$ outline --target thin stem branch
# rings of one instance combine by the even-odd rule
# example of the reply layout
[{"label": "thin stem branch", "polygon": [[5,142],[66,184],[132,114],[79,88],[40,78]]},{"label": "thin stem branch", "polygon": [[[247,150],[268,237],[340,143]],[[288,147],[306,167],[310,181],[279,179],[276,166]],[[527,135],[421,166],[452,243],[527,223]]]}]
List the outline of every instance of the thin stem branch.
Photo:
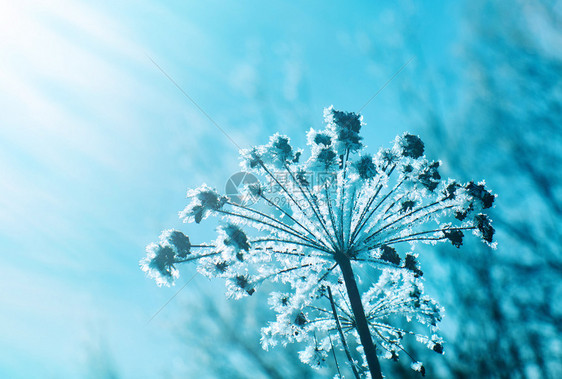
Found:
[{"label": "thin stem branch", "polygon": [[358,228],[354,238],[352,241],[352,243],[357,236],[360,232],[367,224],[369,220],[379,207],[402,185],[405,180],[405,178],[400,181],[400,182],[396,184],[394,188],[385,195],[378,203],[369,213],[367,217],[364,220],[361,226]]},{"label": "thin stem branch", "polygon": [[252,242],[260,243],[265,242],[279,242],[291,244],[308,247],[322,251],[329,253],[331,258],[331,251],[323,247],[318,246],[291,240],[280,239],[274,238],[264,238],[266,239],[261,239],[253,240]]},{"label": "thin stem branch", "polygon": [[299,234],[285,229],[269,223],[261,220],[257,220],[249,216],[244,215],[231,212],[223,210],[217,210],[217,212],[235,217],[240,217],[238,218],[246,219],[250,221],[258,224],[270,226],[272,228],[288,234],[290,234],[304,241],[309,242],[313,245],[312,246],[323,251],[324,247],[319,245],[307,238]]},{"label": "thin stem branch", "polygon": [[[360,217],[357,223],[354,228],[354,230],[352,234],[351,241],[354,241],[356,237],[359,232],[358,230],[359,226],[363,224],[364,218],[373,202],[374,202],[380,192],[384,186],[381,182],[382,174],[377,176],[376,192],[371,196],[367,202],[366,206],[364,207]],[[394,164],[387,176],[391,175],[397,164]],[[386,170],[389,166],[388,164],[383,170],[386,174]]]},{"label": "thin stem branch", "polygon": [[315,216],[320,223],[325,232],[327,237],[331,240],[332,244],[335,244],[331,237],[331,235],[328,231],[326,226],[324,218],[321,213],[318,204],[314,201],[312,201],[312,194],[310,194],[310,190],[305,186],[311,196],[311,198],[305,193],[301,184],[296,178],[291,170],[287,164],[284,164],[285,168],[289,174],[292,179],[294,183],[296,183],[299,189],[308,203],[312,209]]},{"label": "thin stem branch", "polygon": [[328,336],[330,340],[331,348],[333,356],[336,366],[338,374],[338,375],[341,379],[342,376],[341,373],[337,359],[335,352],[334,346],[332,340],[330,336]]},{"label": "thin stem branch", "polygon": [[[408,235],[395,238],[388,240],[381,244],[386,244],[395,242],[403,240],[404,238],[408,238],[426,234],[434,233],[457,230],[457,231],[464,230],[473,230],[477,228],[473,226],[471,227],[462,227],[444,228],[425,231],[414,233]],[[443,238],[447,238],[444,236],[440,237]]]},{"label": "thin stem branch", "polygon": [[[295,199],[288,189],[283,186],[271,171],[267,169],[267,168],[264,163],[260,161],[260,165],[264,170],[275,182],[285,193],[288,197],[295,205],[306,219],[308,220],[309,216]],[[314,226],[313,222],[311,225]],[[314,213],[316,213],[315,210]]]},{"label": "thin stem branch", "polygon": [[356,368],[348,346],[343,332],[341,326],[335,305],[335,304],[330,286],[327,286],[329,299],[332,310],[333,315],[336,325],[344,350],[353,372],[355,377],[358,379],[360,378]]},{"label": "thin stem branch", "polygon": [[[374,226],[367,232],[368,236],[364,240],[363,242],[367,242],[371,239],[375,237],[380,233],[403,219],[412,215],[417,212],[432,206],[439,204],[440,202],[438,201],[423,207],[411,212],[406,215],[402,216],[386,225],[381,227],[377,231],[370,233],[375,226]],[[430,216],[436,213],[444,210],[449,209],[454,207],[454,205],[449,205],[441,208],[437,208],[430,211],[417,217],[402,224],[402,228],[409,227],[417,221],[425,217]],[[396,229],[399,230],[400,228]]]},{"label": "thin stem branch", "polygon": [[173,263],[182,263],[191,261],[207,257],[218,255],[221,253],[219,252],[214,252],[206,254],[195,256],[180,260],[177,260]]},{"label": "thin stem branch", "polygon": [[261,194],[260,197],[266,201],[269,205],[280,211],[298,225],[304,230],[311,235],[320,243],[327,247],[323,241],[311,231],[303,225],[291,215],[281,207],[277,204],[276,204],[269,199],[264,196],[266,195]]},{"label": "thin stem branch", "polygon": [[[290,230],[295,233],[299,234],[299,232],[291,227],[291,226],[286,224],[271,216],[252,208],[243,206],[238,204],[227,201],[226,204],[257,214],[267,219],[277,223]],[[305,229],[307,233],[311,235],[312,237],[317,238],[307,229]],[[318,242],[320,241],[315,241],[311,239],[306,236],[303,236],[308,239],[309,239],[309,241],[314,242]]]},{"label": "thin stem branch", "polygon": [[336,222],[335,218],[335,214],[332,207],[327,185],[324,187],[325,193],[327,206],[328,208],[328,212],[332,226],[333,231],[337,241],[340,250],[343,249],[343,242],[340,238],[339,234],[337,230]]}]

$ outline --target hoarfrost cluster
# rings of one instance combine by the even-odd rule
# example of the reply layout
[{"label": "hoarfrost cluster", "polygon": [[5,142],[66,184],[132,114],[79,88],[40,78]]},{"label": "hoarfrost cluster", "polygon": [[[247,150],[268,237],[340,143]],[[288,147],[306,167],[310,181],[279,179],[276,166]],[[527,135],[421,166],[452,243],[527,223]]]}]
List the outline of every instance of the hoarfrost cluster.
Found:
[{"label": "hoarfrost cluster", "polygon": [[[494,229],[484,210],[492,207],[495,196],[486,189],[484,183],[459,183],[451,179],[443,180],[439,173],[440,162],[428,160],[424,155],[424,144],[418,136],[407,134],[397,137],[391,148],[381,148],[374,156],[365,151],[359,131],[364,125],[361,116],[329,107],[324,112],[326,128],[308,131],[308,155],[292,146],[289,137],[278,134],[272,136],[268,144],[241,151],[241,167],[260,179],[246,187],[247,195],[258,201],[250,205],[232,199],[205,185],[187,193],[191,201],[179,215],[184,221],[200,223],[209,216],[220,217],[223,221],[215,241],[195,245],[182,231],[164,230],[158,243],[147,246],[147,256],[141,262],[141,268],[160,285],[171,285],[178,277],[177,265],[194,261],[199,272],[208,277],[225,279],[228,296],[237,299],[251,295],[267,280],[278,283],[279,290],[270,294],[269,304],[277,316],[262,331],[262,346],[266,349],[279,344],[300,343],[304,349],[299,354],[301,361],[320,368],[335,351],[344,355],[356,378],[374,376],[368,344],[374,344],[378,357],[396,360],[403,357],[411,360],[412,369],[425,373],[424,366],[405,350],[403,341],[411,337],[438,353],[444,353],[443,342],[437,333],[443,310],[436,301],[424,294],[422,272],[415,249],[418,243],[434,244],[445,241],[460,248],[467,233],[472,233],[493,247]],[[400,327],[404,322],[420,324],[407,330]],[[274,196],[284,198],[283,204],[272,200]]]}]

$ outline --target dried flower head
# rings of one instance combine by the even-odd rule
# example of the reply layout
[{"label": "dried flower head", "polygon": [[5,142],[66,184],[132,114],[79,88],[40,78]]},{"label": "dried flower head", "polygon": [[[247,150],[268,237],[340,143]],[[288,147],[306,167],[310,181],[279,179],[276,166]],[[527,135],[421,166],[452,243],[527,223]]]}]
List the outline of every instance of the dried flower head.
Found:
[{"label": "dried flower head", "polygon": [[[266,349],[277,344],[302,343],[301,361],[321,367],[331,349],[343,350],[355,375],[377,376],[378,356],[395,360],[404,354],[412,360],[412,369],[425,373],[424,366],[404,350],[404,338],[415,338],[437,353],[443,353],[443,342],[436,333],[443,310],[434,300],[423,294],[423,274],[414,249],[420,243],[450,242],[455,247],[462,247],[465,231],[472,231],[492,246],[494,230],[484,211],[492,206],[495,196],[485,189],[484,183],[462,185],[452,180],[443,180],[439,172],[440,162],[425,159],[424,144],[418,136],[407,134],[397,137],[391,148],[381,150],[374,156],[367,153],[361,141],[362,117],[356,114],[338,111],[331,107],[324,111],[326,128],[319,131],[312,129],[308,132],[309,155],[304,162],[300,162],[301,151],[293,148],[288,137],[276,133],[266,145],[241,151],[243,169],[257,176],[260,182],[250,184],[246,190],[259,201],[251,206],[241,205],[205,185],[188,193],[192,201],[179,215],[186,222],[199,222],[211,215],[220,216],[226,223],[218,229],[218,237],[212,244],[192,245],[186,236],[176,231],[164,231],[159,243],[147,246],[148,256],[141,261],[142,268],[160,284],[170,284],[178,277],[177,264],[190,261],[198,262],[198,271],[206,276],[225,278],[228,296],[236,298],[252,295],[266,279],[278,283],[279,291],[270,294],[270,304],[277,318],[262,329],[262,345]],[[426,334],[397,328],[399,319],[425,326]],[[348,340],[353,340],[361,347],[356,351],[350,351]]]}]

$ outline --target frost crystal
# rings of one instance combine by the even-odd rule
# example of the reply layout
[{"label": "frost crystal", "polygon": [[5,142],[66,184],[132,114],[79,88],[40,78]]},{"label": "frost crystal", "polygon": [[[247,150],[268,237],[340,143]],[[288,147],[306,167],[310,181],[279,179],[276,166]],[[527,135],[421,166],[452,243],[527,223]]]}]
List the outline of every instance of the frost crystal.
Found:
[{"label": "frost crystal", "polygon": [[[314,367],[320,367],[331,357],[330,350],[342,351],[356,377],[381,377],[377,356],[395,360],[405,356],[412,360],[411,368],[424,374],[426,369],[404,349],[403,340],[413,338],[439,354],[443,354],[443,342],[436,332],[444,310],[423,292],[423,274],[415,248],[418,243],[450,242],[454,247],[462,247],[465,231],[471,231],[492,246],[494,230],[485,210],[492,206],[495,198],[482,183],[460,184],[452,180],[443,180],[439,172],[440,162],[425,159],[424,144],[418,136],[407,134],[397,137],[391,148],[381,150],[374,156],[366,152],[359,133],[363,124],[361,115],[338,111],[331,107],[324,112],[327,128],[319,131],[312,129],[308,132],[309,156],[300,163],[301,150],[292,148],[289,137],[277,134],[272,136],[268,144],[241,151],[243,169],[258,176],[260,183],[251,183],[246,190],[259,201],[251,206],[241,205],[206,185],[188,192],[191,202],[179,215],[184,221],[198,223],[210,216],[220,216],[225,222],[218,229],[218,238],[210,244],[194,245],[182,232],[169,230],[162,233],[159,243],[147,246],[147,257],[141,261],[141,268],[160,285],[171,285],[178,276],[177,264],[194,261],[203,276],[224,278],[228,296],[236,299],[254,294],[265,280],[276,282],[279,290],[270,294],[269,304],[276,313],[275,319],[262,329],[262,344],[265,349],[278,344],[302,343],[300,359]],[[406,330],[400,320],[419,325]]]}]

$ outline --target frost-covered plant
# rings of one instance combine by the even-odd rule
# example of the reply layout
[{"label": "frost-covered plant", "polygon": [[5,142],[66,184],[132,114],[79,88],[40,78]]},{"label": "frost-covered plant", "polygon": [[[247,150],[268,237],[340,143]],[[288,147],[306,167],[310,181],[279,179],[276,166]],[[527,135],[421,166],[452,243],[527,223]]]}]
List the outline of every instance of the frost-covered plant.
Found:
[{"label": "frost-covered plant", "polygon": [[[425,374],[424,366],[404,350],[403,340],[410,335],[437,353],[443,353],[443,340],[436,334],[443,310],[435,301],[423,293],[422,272],[414,249],[416,244],[448,241],[458,248],[462,245],[465,232],[471,231],[492,246],[494,230],[484,210],[492,206],[495,198],[482,183],[460,184],[452,180],[442,180],[438,170],[441,162],[425,159],[423,142],[417,136],[406,134],[396,138],[391,148],[381,149],[374,157],[365,151],[360,134],[363,118],[357,114],[338,111],[330,107],[325,110],[326,129],[317,131],[312,129],[308,132],[309,157],[303,162],[301,150],[295,150],[286,136],[274,134],[267,145],[241,151],[243,169],[260,179],[246,187],[247,194],[258,201],[251,205],[236,202],[205,185],[188,192],[191,202],[179,215],[186,222],[200,222],[210,216],[219,216],[224,220],[215,242],[193,246],[189,238],[179,231],[163,231],[159,243],[147,246],[148,256],[141,261],[141,267],[161,285],[170,285],[178,276],[177,264],[194,261],[201,275],[225,278],[228,296],[238,299],[253,294],[262,282],[268,280],[278,283],[279,291],[270,294],[269,303],[277,318],[262,329],[262,346],[266,349],[277,344],[302,343],[300,360],[319,368],[335,350],[343,351],[356,377],[382,378],[378,357],[396,360],[404,353],[412,360],[411,368]],[[397,326],[400,318],[420,325],[407,331]],[[378,271],[376,280],[369,274]]]}]

